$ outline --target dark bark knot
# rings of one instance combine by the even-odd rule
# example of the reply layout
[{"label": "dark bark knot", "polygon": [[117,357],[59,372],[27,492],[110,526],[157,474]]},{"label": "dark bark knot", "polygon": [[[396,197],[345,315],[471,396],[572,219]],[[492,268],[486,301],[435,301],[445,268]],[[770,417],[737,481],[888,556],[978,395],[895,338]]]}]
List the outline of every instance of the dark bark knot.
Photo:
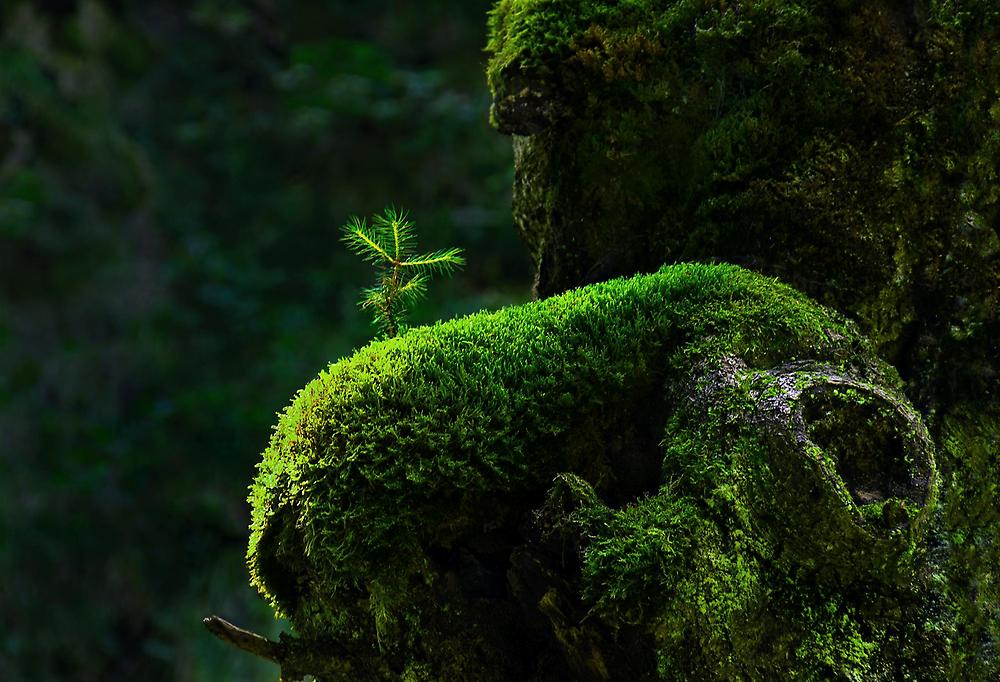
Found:
[{"label": "dark bark knot", "polygon": [[[783,517],[792,519],[811,507],[836,516],[875,546],[891,538],[916,539],[936,495],[934,446],[920,416],[902,393],[868,381],[851,371],[809,362],[795,362],[764,371],[750,369],[737,358],[724,358],[698,380],[697,399],[707,406],[731,403],[734,390],[749,397],[749,407],[733,408],[728,418],[733,424],[751,424],[768,440],[768,474],[759,477],[775,486],[772,495],[762,488],[759,503],[766,506],[778,499],[778,507],[797,511]],[[799,543],[812,552],[823,540],[795,538],[802,533],[803,525],[789,519],[786,529],[791,544]],[[761,507],[761,517],[778,516]],[[843,526],[831,523],[829,531]]]}]

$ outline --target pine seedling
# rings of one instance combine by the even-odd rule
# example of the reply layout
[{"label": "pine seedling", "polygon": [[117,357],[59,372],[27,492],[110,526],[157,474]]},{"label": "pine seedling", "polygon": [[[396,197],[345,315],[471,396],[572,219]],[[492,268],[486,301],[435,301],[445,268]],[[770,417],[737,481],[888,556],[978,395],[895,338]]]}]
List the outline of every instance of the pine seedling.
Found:
[{"label": "pine seedling", "polygon": [[364,290],[360,304],[361,308],[372,312],[375,324],[389,337],[396,336],[400,331],[409,308],[426,293],[428,282],[434,274],[449,275],[464,264],[461,249],[453,248],[420,255],[415,255],[415,230],[406,213],[390,207],[385,209],[382,215],[373,216],[370,224],[363,218],[352,216],[343,227],[343,240],[352,251],[370,263],[376,269],[378,278],[375,286]]}]

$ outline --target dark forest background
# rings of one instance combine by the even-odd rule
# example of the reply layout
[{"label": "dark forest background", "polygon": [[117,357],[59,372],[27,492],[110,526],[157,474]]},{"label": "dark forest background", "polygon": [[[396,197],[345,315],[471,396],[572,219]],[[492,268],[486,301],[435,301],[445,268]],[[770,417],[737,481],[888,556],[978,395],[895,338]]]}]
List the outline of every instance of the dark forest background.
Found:
[{"label": "dark forest background", "polygon": [[413,322],[426,322],[526,299],[531,268],[510,219],[511,155],[509,141],[488,128],[483,51],[489,0],[324,2],[246,1],[3,0],[0,4],[0,611],[0,677],[5,680],[273,680],[277,669],[224,647],[203,630],[200,619],[212,612],[272,636],[283,627],[247,584],[244,556],[248,519],[246,492],[277,411],[324,365],[373,338],[374,330],[355,304],[371,273],[339,243],[339,227],[351,213],[370,214],[391,203],[411,210],[423,249],[462,246],[470,264],[452,280],[435,283]]}]

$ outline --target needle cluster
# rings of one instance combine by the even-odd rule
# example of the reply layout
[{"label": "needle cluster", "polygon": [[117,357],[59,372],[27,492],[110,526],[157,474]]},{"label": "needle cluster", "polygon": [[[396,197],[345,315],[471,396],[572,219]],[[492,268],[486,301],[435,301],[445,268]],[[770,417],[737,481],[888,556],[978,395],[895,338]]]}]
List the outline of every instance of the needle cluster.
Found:
[{"label": "needle cluster", "polygon": [[417,255],[415,249],[416,236],[414,226],[405,212],[389,207],[380,215],[372,216],[370,225],[366,219],[352,216],[343,227],[343,240],[352,251],[370,263],[377,270],[377,282],[375,286],[365,289],[360,304],[361,308],[372,312],[375,324],[389,337],[396,336],[400,331],[408,309],[426,293],[428,281],[435,274],[450,275],[454,270],[464,265],[461,249],[453,248]]}]

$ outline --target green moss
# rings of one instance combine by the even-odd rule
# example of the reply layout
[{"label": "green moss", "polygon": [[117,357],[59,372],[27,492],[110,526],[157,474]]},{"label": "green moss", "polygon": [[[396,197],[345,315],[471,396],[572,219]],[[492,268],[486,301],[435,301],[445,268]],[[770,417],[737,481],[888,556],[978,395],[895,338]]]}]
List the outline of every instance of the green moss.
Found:
[{"label": "green moss", "polygon": [[[248,557],[254,582],[308,642],[325,642],[347,676],[331,673],[325,679],[557,680],[636,676],[640,679],[729,679],[751,676],[896,680],[915,671],[930,680],[941,671],[942,627],[930,619],[935,587],[925,579],[923,540],[936,497],[934,456],[919,418],[899,394],[899,376],[875,356],[853,325],[782,284],[732,266],[677,265],[653,274],[582,288],[539,302],[408,331],[401,337],[372,344],[330,367],[301,391],[281,416],[252,488],[253,524]],[[880,505],[894,504],[900,513],[873,515],[857,488],[870,482],[869,458],[900,486],[877,491]],[[860,439],[870,445],[847,464],[843,447]],[[853,423],[850,411],[869,409],[868,419]]]},{"label": "green moss", "polygon": [[644,0],[620,3],[562,0],[500,0],[490,14],[490,37],[487,47],[491,60],[486,73],[492,85],[498,85],[505,69],[516,67],[521,69],[546,68],[552,59],[561,57],[571,49],[589,26],[596,25],[625,29],[629,34],[634,34],[636,26],[659,27],[691,17],[690,3],[668,3]]},{"label": "green moss", "polygon": [[1000,657],[994,649],[995,643],[1000,641],[1000,498],[1000,410],[977,404],[958,405],[941,420],[941,457],[948,473],[942,482],[949,503],[944,510],[943,539],[949,546],[947,573],[949,597],[957,613],[957,627],[953,655],[953,675],[970,679],[1000,679]]},{"label": "green moss", "polygon": [[545,296],[582,284],[659,267],[663,262],[720,260],[777,276],[822,302],[857,319],[883,355],[902,371],[922,406],[952,400],[970,390],[995,399],[998,385],[979,369],[996,355],[990,340],[999,334],[1000,249],[998,245],[1000,114],[994,95],[1000,88],[1000,19],[991,2],[930,0],[918,3],[792,0],[632,0],[628,2],[549,0],[500,0],[492,13],[488,73],[494,96],[494,124],[519,136],[514,214],[538,262],[538,294]]},{"label": "green moss", "polygon": [[[932,543],[939,563],[932,577],[942,585],[940,631],[950,637],[949,674],[954,680],[1000,678],[996,546],[1000,531],[996,423],[1000,405],[1000,190],[1000,113],[995,94],[1000,91],[1000,8],[986,0],[860,1],[757,0],[749,2],[686,0],[586,1],[500,0],[492,14],[489,77],[494,96],[493,123],[516,138],[515,218],[537,261],[539,296],[680,260],[733,262],[781,279],[855,320],[880,355],[904,375],[907,393],[927,418],[941,453],[942,515]],[[833,439],[846,423],[884,423],[886,405],[846,407],[833,395],[812,398],[812,436],[828,445],[816,451],[830,466],[851,468],[855,480],[901,480],[891,472],[855,466],[853,453],[866,451],[864,439]],[[876,499],[860,507],[868,523],[891,523],[909,513],[897,500]],[[897,447],[899,435],[875,429],[874,438],[890,449]]]}]

